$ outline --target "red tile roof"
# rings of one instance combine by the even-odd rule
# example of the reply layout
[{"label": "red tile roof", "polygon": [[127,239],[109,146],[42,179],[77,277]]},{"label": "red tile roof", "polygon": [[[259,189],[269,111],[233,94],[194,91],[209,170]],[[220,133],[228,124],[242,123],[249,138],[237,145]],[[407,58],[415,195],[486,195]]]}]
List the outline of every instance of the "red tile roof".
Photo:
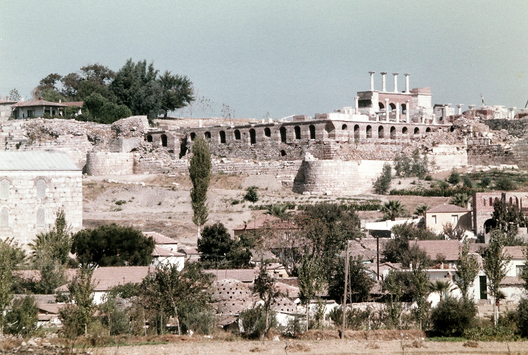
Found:
[{"label": "red tile roof", "polygon": [[510,256],[515,260],[522,260],[526,259],[526,247],[522,246],[506,246],[504,249],[505,254]]},{"label": "red tile roof", "polygon": [[[420,241],[411,241],[410,246],[414,245],[415,242],[418,245],[420,249],[424,250],[430,258],[434,260],[437,259],[437,255],[440,254],[444,255],[446,261],[456,261],[459,255],[459,251],[462,246],[461,242],[457,240],[422,240]],[[479,250],[480,247],[485,246],[482,244],[470,243],[470,252],[475,253]]]},{"label": "red tile roof", "polygon": [[156,245],[157,244],[177,244],[179,243],[175,240],[165,236],[159,233],[155,232],[143,232],[144,236],[148,237],[152,237]]},{"label": "red tile roof", "polygon": [[204,272],[214,274],[218,280],[223,280],[227,279],[236,280],[243,282],[249,283],[254,281],[257,276],[259,272],[258,269],[224,269],[226,270],[220,269],[210,269],[208,270],[204,270]]},{"label": "red tile roof", "polygon": [[21,101],[11,107],[26,107],[45,106],[65,107],[69,105],[67,105],[63,103],[52,102],[44,100],[35,100],[31,101]]},{"label": "red tile roof", "polygon": [[467,212],[471,212],[471,210],[454,205],[450,204],[443,204],[432,208],[426,211],[426,213],[447,213],[454,212],[458,213]]}]

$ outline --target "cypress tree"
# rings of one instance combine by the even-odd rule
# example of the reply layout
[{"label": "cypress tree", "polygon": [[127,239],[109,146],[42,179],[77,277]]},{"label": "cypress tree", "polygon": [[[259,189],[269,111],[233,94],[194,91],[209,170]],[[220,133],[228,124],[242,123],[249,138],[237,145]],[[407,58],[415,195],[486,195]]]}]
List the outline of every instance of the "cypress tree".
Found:
[{"label": "cypress tree", "polygon": [[207,192],[210,180],[211,163],[211,159],[208,145],[206,141],[200,138],[195,141],[191,151],[193,155],[190,161],[189,171],[191,180],[193,186],[190,193],[193,212],[193,222],[198,228],[198,236],[200,236],[200,232],[201,226],[205,224],[208,218],[207,202]]}]

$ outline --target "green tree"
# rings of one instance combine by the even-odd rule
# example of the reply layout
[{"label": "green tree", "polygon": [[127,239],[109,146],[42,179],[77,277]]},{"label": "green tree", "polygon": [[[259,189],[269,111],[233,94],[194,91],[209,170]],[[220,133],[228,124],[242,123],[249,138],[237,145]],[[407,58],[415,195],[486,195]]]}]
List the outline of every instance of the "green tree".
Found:
[{"label": "green tree", "polygon": [[474,327],[476,319],[477,309],[476,305],[471,301],[466,298],[458,300],[453,297],[447,297],[437,305],[431,312],[431,319],[433,330],[441,336],[450,337],[458,337],[463,336],[465,330]]},{"label": "green tree", "polygon": [[457,170],[453,168],[452,171],[447,180],[450,184],[455,185],[457,185],[460,181],[461,179],[459,174]]},{"label": "green tree", "polygon": [[417,147],[413,152],[412,155],[412,166],[411,170],[412,172],[412,176],[415,176],[421,179],[423,179],[427,173],[429,168],[429,163],[426,154],[421,155]]},{"label": "green tree", "polygon": [[463,178],[463,185],[464,187],[473,188],[473,183],[468,174],[465,174]]},{"label": "green tree", "polygon": [[26,297],[21,297],[14,300],[11,311],[7,314],[6,320],[8,325],[7,332],[11,334],[18,334],[24,337],[34,334],[37,329],[38,321],[38,309],[36,301],[33,296],[24,296]]},{"label": "green tree", "polygon": [[430,210],[430,206],[425,204],[422,204],[417,206],[414,212],[417,215],[423,217],[425,217],[425,213],[429,208]]},{"label": "green tree", "polygon": [[5,240],[0,240],[0,336],[4,335],[4,326],[6,322],[6,313],[11,301],[13,297],[12,290],[14,283],[13,272],[24,259],[26,254],[14,243],[12,239],[7,239]]},{"label": "green tree", "polygon": [[498,178],[495,182],[495,189],[498,190],[508,191],[515,190],[517,187],[516,183],[510,177],[503,175]]},{"label": "green tree", "polygon": [[92,229],[85,229],[78,232],[73,235],[73,241],[71,251],[77,255],[77,260],[83,264],[95,263],[100,266],[133,266],[150,265],[154,248],[154,242],[152,237],[145,237],[142,232],[129,227],[123,227],[115,224],[111,224]]},{"label": "green tree", "polygon": [[74,338],[83,334],[87,335],[89,329],[94,320],[94,314],[96,307],[93,299],[95,287],[98,286],[92,282],[92,278],[95,268],[95,264],[83,264],[78,270],[77,274],[72,280],[68,286],[68,304],[59,311],[59,316],[63,325],[63,329],[64,335],[68,338]]},{"label": "green tree", "polygon": [[88,120],[100,123],[110,124],[122,118],[128,117],[132,115],[132,113],[129,108],[124,105],[118,105],[110,101],[101,95],[100,93],[94,92],[85,99],[83,106],[83,112],[91,118]]},{"label": "green tree", "polygon": [[200,260],[213,268],[218,266],[218,265],[226,262],[226,255],[232,250],[234,242],[225,226],[222,223],[218,222],[210,226],[205,226],[201,234],[201,238],[198,239],[197,244],[197,250],[201,253]]},{"label": "green tree", "polygon": [[193,314],[204,312],[211,312],[208,305],[211,300],[212,291],[211,286],[214,275],[203,273],[198,263],[186,263],[182,270],[178,271],[177,267],[173,265],[167,266],[166,265],[158,266],[155,273],[144,279],[141,288],[141,301],[147,309],[152,309],[167,319],[171,316],[176,319],[178,327],[178,334],[181,335],[183,326],[196,332],[196,325],[191,322]]},{"label": "green tree", "polygon": [[[365,265],[361,256],[357,257],[351,257],[349,263],[349,272],[348,289],[347,293],[350,297],[349,302],[366,302],[369,298],[371,289],[374,284],[374,280],[368,275],[366,265]],[[339,258],[335,269],[336,271],[333,277],[329,280],[328,289],[328,296],[332,299],[338,301],[342,300],[344,293],[345,265],[345,261],[343,258]]]},{"label": "green tree", "polygon": [[109,88],[115,98],[118,105],[122,104],[128,107],[134,115],[146,115],[151,119],[157,117],[158,113],[161,108],[160,98],[162,95],[162,88],[160,84],[157,80],[158,70],[154,69],[153,63],[147,65],[146,59],[135,63],[130,58],[126,63],[116,74],[114,79],[110,85]]},{"label": "green tree", "polygon": [[506,203],[506,201],[497,199],[493,204],[494,210],[492,217],[496,227],[502,231],[511,234],[516,234],[519,227],[526,227],[526,220],[521,210],[515,205]]},{"label": "green tree", "polygon": [[450,281],[446,281],[438,279],[434,281],[436,282],[431,282],[429,288],[430,286],[430,291],[433,293],[437,292],[439,294],[440,298],[440,302],[442,302],[445,296],[448,296],[448,294],[451,290],[451,286],[449,282]]},{"label": "green tree", "polygon": [[162,89],[160,109],[164,111],[164,118],[166,119],[169,111],[173,111],[184,107],[194,100],[192,83],[186,76],[172,75],[169,71],[165,71],[158,79]]},{"label": "green tree", "polygon": [[264,303],[263,304],[265,316],[265,329],[260,336],[262,341],[270,328],[270,319],[271,306],[275,300],[276,300],[281,296],[281,292],[275,288],[275,279],[269,275],[267,266],[265,263],[261,263],[259,273],[257,277],[254,282],[253,293],[259,296]]},{"label": "green tree", "polygon": [[399,200],[391,200],[383,204],[381,211],[384,213],[384,218],[386,219],[390,219],[391,221],[395,221],[396,217],[398,217],[404,214],[404,207]]},{"label": "green tree", "polygon": [[469,299],[469,290],[472,286],[477,275],[479,271],[479,266],[476,256],[469,254],[469,242],[465,241],[459,251],[459,255],[456,264],[456,271],[454,281],[460,290],[464,299],[467,300]]},{"label": "green tree", "polygon": [[504,252],[504,245],[505,235],[501,231],[495,230],[490,233],[490,241],[488,247],[481,252],[483,259],[483,268],[488,281],[488,292],[494,299],[494,320],[495,326],[497,326],[498,318],[498,308],[500,304],[500,300],[502,297],[502,292],[500,289],[500,284],[507,274],[507,268],[510,261],[511,257]]},{"label": "green tree", "polygon": [[256,202],[259,200],[258,193],[257,194],[258,187],[254,186],[251,186],[247,188],[247,192],[245,196],[244,195],[244,200],[255,203]]},{"label": "green tree", "polygon": [[193,155],[190,161],[189,172],[192,183],[191,196],[191,203],[193,211],[193,222],[198,228],[198,237],[200,233],[201,226],[205,224],[208,218],[207,193],[210,181],[211,169],[211,158],[208,145],[206,141],[200,138],[195,141],[192,147],[192,153]]},{"label": "green tree", "polygon": [[395,159],[394,163],[394,167],[396,172],[396,176],[403,177],[407,177],[411,176],[412,172],[412,162],[410,158],[406,155],[404,153],[400,153]]},{"label": "green tree", "polygon": [[467,208],[468,204],[471,199],[471,198],[468,194],[462,193],[458,193],[454,195],[453,195],[449,202],[454,205],[464,208]]},{"label": "green tree", "polygon": [[459,226],[454,226],[450,223],[447,223],[443,225],[443,229],[442,233],[443,237],[447,240],[461,240],[464,238],[465,234],[465,230]]},{"label": "green tree", "polygon": [[390,187],[390,184],[392,179],[391,166],[388,162],[383,165],[383,169],[381,174],[374,183],[373,188],[374,186],[374,191],[376,194],[383,195],[387,193]]},{"label": "green tree", "polygon": [[21,98],[21,96],[16,88],[15,88],[11,90],[10,90],[9,94],[8,99],[14,101],[19,101]]},{"label": "green tree", "polygon": [[311,255],[305,255],[298,270],[299,294],[299,298],[306,311],[307,330],[309,327],[309,314],[310,308],[309,308],[311,301],[316,295],[316,293],[323,290],[325,280],[323,276],[323,265],[321,265],[320,260]]}]

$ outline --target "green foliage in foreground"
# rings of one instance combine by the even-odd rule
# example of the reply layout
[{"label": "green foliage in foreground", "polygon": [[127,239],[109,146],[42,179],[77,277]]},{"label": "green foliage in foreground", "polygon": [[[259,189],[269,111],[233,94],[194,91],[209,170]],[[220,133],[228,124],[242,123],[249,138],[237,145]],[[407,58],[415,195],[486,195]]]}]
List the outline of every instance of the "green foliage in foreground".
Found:
[{"label": "green foliage in foreground", "polygon": [[436,306],[431,313],[431,320],[434,332],[443,336],[460,336],[464,335],[464,331],[475,326],[477,310],[476,305],[471,301],[463,299],[459,300],[452,297],[447,297]]}]

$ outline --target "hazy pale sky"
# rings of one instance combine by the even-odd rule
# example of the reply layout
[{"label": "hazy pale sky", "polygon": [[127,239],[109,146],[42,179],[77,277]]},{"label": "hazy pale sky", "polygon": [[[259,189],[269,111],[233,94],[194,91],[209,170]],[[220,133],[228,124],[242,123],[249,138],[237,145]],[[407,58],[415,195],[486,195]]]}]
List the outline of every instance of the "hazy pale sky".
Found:
[{"label": "hazy pale sky", "polygon": [[26,98],[42,78],[51,73],[68,74],[87,64],[100,63],[117,72],[130,57],[135,61],[146,59],[160,70],[189,76],[198,94],[216,104],[215,111],[208,114],[219,116],[222,103],[230,106],[237,117],[263,118],[269,112],[270,117],[279,118],[295,114],[311,115],[353,105],[355,92],[370,89],[369,71],[376,71],[376,89],[381,89],[381,71],[387,71],[387,90],[393,89],[392,72],[399,72],[398,88],[404,90],[404,73],[410,73],[410,87],[432,87],[433,103],[480,104],[481,93],[488,104],[523,107],[528,99],[528,0],[415,0],[411,1],[297,0],[242,0],[238,1],[208,0],[193,1],[161,0],[138,1],[134,0],[0,0],[0,96],[6,96],[14,87]]}]

